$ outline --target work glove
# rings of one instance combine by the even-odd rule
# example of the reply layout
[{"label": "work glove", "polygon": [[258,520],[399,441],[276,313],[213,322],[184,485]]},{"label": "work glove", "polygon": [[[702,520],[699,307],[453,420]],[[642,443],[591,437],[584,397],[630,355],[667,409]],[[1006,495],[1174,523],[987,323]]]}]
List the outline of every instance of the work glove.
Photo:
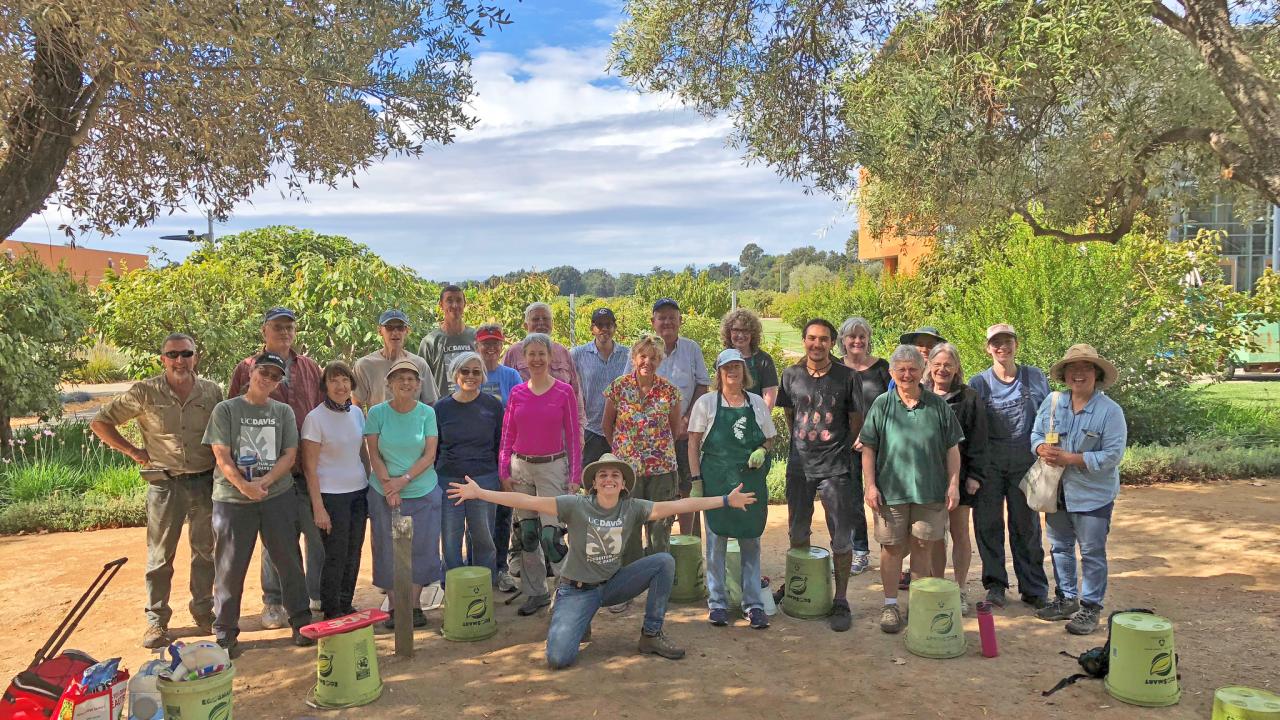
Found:
[{"label": "work glove", "polygon": [[704,493],[703,480],[699,479],[697,480],[693,480],[691,484],[690,497],[701,498],[699,497],[704,497]]},{"label": "work glove", "polygon": [[750,454],[747,464],[750,469],[757,469],[763,466],[766,458],[766,451],[764,447],[759,447]]}]

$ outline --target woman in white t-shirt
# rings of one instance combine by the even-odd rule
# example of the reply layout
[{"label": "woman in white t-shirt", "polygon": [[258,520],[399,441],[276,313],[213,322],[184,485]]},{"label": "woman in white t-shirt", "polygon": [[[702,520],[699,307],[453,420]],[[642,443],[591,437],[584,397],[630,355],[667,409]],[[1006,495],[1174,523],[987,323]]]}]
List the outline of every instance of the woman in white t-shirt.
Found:
[{"label": "woman in white t-shirt", "polygon": [[302,427],[301,440],[302,461],[316,525],[324,538],[325,560],[321,574],[321,609],[326,620],[354,613],[353,600],[368,516],[367,494],[369,466],[363,443],[364,414],[351,403],[357,382],[351,368],[341,361],[332,361],[323,369],[320,382],[325,401],[307,414]]}]

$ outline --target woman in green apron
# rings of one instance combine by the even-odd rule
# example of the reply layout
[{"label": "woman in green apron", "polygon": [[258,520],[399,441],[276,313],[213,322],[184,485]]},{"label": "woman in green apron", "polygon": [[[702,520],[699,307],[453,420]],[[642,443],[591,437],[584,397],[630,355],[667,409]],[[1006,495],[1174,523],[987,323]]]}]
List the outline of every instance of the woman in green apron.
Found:
[{"label": "woman in green apron", "polygon": [[[758,498],[768,498],[766,479],[770,467],[769,450],[777,433],[766,404],[760,396],[746,390],[754,384],[740,351],[731,348],[721,352],[717,359],[713,390],[696,400],[689,418],[690,468],[694,482],[694,494],[724,495],[741,483],[743,492],[755,492]],[[728,625],[729,620],[726,575],[726,555],[728,539],[736,537],[740,549],[741,565],[742,606],[752,628],[763,629],[769,626],[760,579],[760,542],[767,516],[767,502],[760,502],[732,514],[720,509],[705,512],[709,621],[716,626]]]}]

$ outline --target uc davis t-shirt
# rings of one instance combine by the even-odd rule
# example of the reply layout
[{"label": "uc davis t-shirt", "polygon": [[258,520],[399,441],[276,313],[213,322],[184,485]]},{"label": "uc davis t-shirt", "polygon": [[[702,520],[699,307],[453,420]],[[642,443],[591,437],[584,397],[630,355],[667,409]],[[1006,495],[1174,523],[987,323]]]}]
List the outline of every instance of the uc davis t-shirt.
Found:
[{"label": "uc davis t-shirt", "polygon": [[[364,429],[364,436],[378,435],[378,452],[391,477],[401,477],[424,454],[427,437],[438,437],[436,417],[433,408],[419,401],[409,413],[399,413],[385,401],[369,409]],[[429,466],[424,472],[413,478],[401,491],[400,496],[407,499],[419,498],[429,494],[437,485],[437,476],[434,466]],[[386,494],[375,473],[371,472],[369,482],[381,494]]]},{"label": "uc davis t-shirt", "polygon": [[[259,478],[271,471],[280,457],[286,450],[297,447],[299,435],[294,413],[290,406],[270,398],[266,405],[253,405],[241,395],[218,403],[214,408],[202,441],[206,445],[221,445],[229,447],[234,459],[255,454],[258,460],[253,472],[255,477]],[[215,465],[213,500],[222,502],[241,503],[255,502],[236,489],[226,477],[219,466]],[[290,477],[278,479],[269,487],[267,500],[292,491],[293,483]]]},{"label": "uc davis t-shirt", "polygon": [[587,495],[561,495],[556,498],[558,519],[567,526],[569,553],[563,567],[562,577],[584,583],[602,583],[612,577],[621,567],[621,556],[627,540],[633,532],[638,532],[651,513],[654,505],[652,501],[632,498],[624,494],[614,507],[606,510],[600,507],[595,494]]}]

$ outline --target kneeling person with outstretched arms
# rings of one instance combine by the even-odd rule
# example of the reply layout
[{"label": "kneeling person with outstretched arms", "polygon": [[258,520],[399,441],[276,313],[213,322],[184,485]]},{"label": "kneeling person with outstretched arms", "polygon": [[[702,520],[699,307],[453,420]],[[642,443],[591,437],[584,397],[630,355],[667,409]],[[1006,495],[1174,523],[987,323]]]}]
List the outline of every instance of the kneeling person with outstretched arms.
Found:
[{"label": "kneeling person with outstretched arms", "polygon": [[675,563],[669,552],[657,552],[622,567],[621,554],[631,534],[639,532],[645,523],[679,514],[729,507],[741,510],[757,501],[753,493],[742,493],[740,485],[727,495],[659,502],[630,498],[627,488],[636,480],[632,466],[607,453],[582,471],[583,485],[588,494],[541,497],[521,493],[484,490],[467,476],[465,483],[452,483],[448,496],[457,503],[476,499],[545,515],[554,515],[567,526],[568,546],[547,639],[546,654],[549,667],[558,669],[570,666],[577,658],[580,643],[589,637],[590,624],[599,607],[620,604],[648,591],[644,620],[638,650],[672,659],[683,658],[684,651],[672,643],[662,631],[668,598],[674,579]]}]

